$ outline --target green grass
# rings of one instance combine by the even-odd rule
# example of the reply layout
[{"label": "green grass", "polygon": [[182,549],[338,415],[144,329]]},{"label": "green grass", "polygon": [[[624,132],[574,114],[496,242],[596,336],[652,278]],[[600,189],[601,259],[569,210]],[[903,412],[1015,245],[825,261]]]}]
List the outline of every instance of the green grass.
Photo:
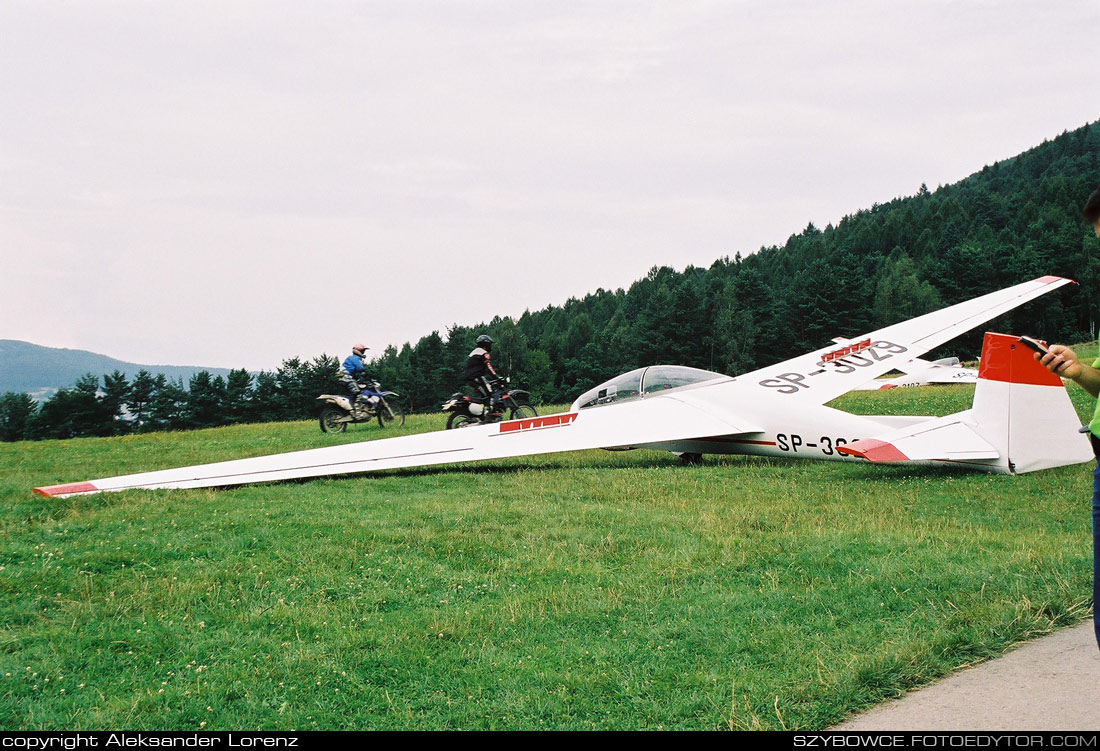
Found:
[{"label": "green grass", "polygon": [[[1089,464],[1015,477],[821,462],[709,457],[702,467],[682,467],[672,455],[654,452],[590,452],[212,491],[135,491],[51,500],[32,495],[31,486],[395,435],[372,425],[352,426],[344,436],[322,436],[314,421],[128,437],[0,445],[0,726],[4,729],[457,729],[679,729],[826,728],[854,712],[965,665],[997,655],[1013,644],[1085,618],[1089,608]],[[853,411],[944,414],[968,407],[972,388],[943,387],[853,393],[833,405]],[[410,417],[402,433],[440,428],[439,415]],[[1087,395],[1073,387],[1080,410],[1091,411]]]}]

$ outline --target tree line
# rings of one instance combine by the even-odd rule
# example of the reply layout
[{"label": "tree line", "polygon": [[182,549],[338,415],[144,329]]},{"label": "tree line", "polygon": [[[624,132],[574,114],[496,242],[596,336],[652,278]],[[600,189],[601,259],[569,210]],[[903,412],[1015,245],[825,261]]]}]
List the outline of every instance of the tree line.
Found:
[{"label": "tree line", "polygon": [[[854,336],[1029,279],[1050,274],[1074,278],[1080,286],[1052,294],[988,324],[987,328],[1072,342],[1095,339],[1100,298],[1100,245],[1081,218],[1081,207],[1100,179],[1100,122],[1061,135],[1014,158],[988,166],[960,182],[931,191],[923,184],[915,195],[878,204],[821,229],[811,224],[781,246],[764,247],[752,255],[720,258],[708,268],[655,268],[627,289],[603,290],[514,318],[502,317],[474,326],[454,326],[398,348],[388,347],[374,364],[386,382],[407,385],[417,406],[433,405],[454,386],[454,374],[480,332],[495,337],[494,360],[542,402],[568,402],[587,389],[624,371],[657,363],[682,364],[734,375],[825,346],[835,336]],[[982,329],[954,341],[940,353],[975,359],[980,352]]]},{"label": "tree line", "polygon": [[[960,182],[873,206],[820,229],[811,224],[780,246],[763,247],[751,255],[719,258],[708,269],[656,267],[627,289],[599,290],[563,304],[470,326],[456,324],[399,347],[389,346],[367,366],[387,387],[402,393],[414,411],[434,411],[460,384],[461,369],[478,333],[494,337],[493,361],[542,403],[565,403],[599,382],[636,367],[661,363],[682,364],[736,375],[823,346],[836,336],[853,336],[1048,273],[1073,278],[1081,285],[1050,294],[983,327],[1068,342],[1095,338],[1100,301],[1100,247],[1079,211],[1100,176],[1100,122],[1064,134],[1016,157],[988,166]],[[277,374],[261,374],[253,381],[241,370],[218,385],[219,378],[157,386],[165,405],[156,408],[131,394],[124,410],[116,409],[122,384],[87,382],[61,392],[35,412],[24,395],[6,394],[0,400],[0,430],[7,441],[23,426],[22,438],[97,434],[50,417],[54,411],[86,414],[96,430],[147,430],[205,426],[214,411],[238,421],[303,418],[315,412],[313,397],[332,387],[335,358],[323,358],[316,381],[293,375],[313,365],[289,359]],[[952,342],[941,353],[972,359],[980,352],[981,329]],[[110,416],[93,418],[92,399]]]},{"label": "tree line", "polygon": [[290,357],[275,371],[252,374],[242,368],[233,370],[225,377],[200,370],[186,382],[141,370],[130,380],[118,370],[101,378],[87,373],[71,388],[62,389],[40,405],[29,395],[10,392],[0,395],[0,440],[8,441],[120,435],[156,431],[195,429],[240,423],[296,420],[316,411],[316,397],[322,393],[343,393],[336,373],[340,362],[325,354],[310,361]]}]

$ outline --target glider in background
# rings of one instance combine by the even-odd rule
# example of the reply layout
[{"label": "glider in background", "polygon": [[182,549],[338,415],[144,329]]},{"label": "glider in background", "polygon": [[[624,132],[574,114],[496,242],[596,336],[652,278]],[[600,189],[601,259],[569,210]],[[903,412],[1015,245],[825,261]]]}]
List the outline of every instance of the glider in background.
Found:
[{"label": "glider in background", "polygon": [[948,464],[1001,473],[1020,473],[1086,461],[1093,455],[1061,380],[1040,366],[1014,336],[986,334],[972,409],[945,417],[855,415],[825,406],[828,402],[998,316],[1072,281],[1049,275],[1007,288],[737,377],[683,367],[658,365],[628,372],[581,395],[565,413],[485,425],[38,488],[37,493],[55,497],[131,489],[216,487],[598,448],[656,448],[678,453],[689,461],[709,452],[847,461]]},{"label": "glider in background", "polygon": [[951,357],[932,361],[915,358],[904,364],[897,365],[893,368],[903,374],[895,378],[880,378],[857,386],[854,390],[880,390],[904,387],[950,384],[974,384],[978,382],[979,370],[961,367],[958,357]]}]

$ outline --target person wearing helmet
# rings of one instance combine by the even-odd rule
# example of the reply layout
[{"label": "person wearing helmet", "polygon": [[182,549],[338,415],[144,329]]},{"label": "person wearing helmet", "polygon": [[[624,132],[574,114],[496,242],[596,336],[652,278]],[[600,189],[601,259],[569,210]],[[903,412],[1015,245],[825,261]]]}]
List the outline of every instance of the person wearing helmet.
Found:
[{"label": "person wearing helmet", "polygon": [[491,362],[491,352],[493,341],[490,336],[483,334],[476,338],[476,346],[471,352],[467,360],[463,378],[487,404],[491,401],[494,391],[498,389],[501,380],[493,368]]},{"label": "person wearing helmet", "polygon": [[355,344],[352,349],[352,354],[345,359],[340,370],[340,377],[350,395],[353,407],[357,406],[357,402],[370,402],[378,396],[376,392],[364,388],[359,382],[360,374],[368,381],[372,380],[365,368],[365,352],[369,348],[362,344]]}]

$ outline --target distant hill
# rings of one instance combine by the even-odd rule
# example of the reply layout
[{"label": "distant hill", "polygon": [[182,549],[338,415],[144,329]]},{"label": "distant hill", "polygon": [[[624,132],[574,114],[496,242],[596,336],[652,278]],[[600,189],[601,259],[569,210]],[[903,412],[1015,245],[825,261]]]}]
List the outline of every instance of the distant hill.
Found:
[{"label": "distant hill", "polygon": [[191,366],[145,365],[126,362],[89,351],[46,347],[18,340],[0,340],[0,392],[29,393],[37,399],[46,399],[60,389],[72,387],[81,376],[90,373],[99,377],[117,370],[122,372],[130,379],[143,369],[154,375],[162,373],[171,380],[182,378],[185,385],[194,374],[204,370],[214,375],[228,376],[229,369]]}]

